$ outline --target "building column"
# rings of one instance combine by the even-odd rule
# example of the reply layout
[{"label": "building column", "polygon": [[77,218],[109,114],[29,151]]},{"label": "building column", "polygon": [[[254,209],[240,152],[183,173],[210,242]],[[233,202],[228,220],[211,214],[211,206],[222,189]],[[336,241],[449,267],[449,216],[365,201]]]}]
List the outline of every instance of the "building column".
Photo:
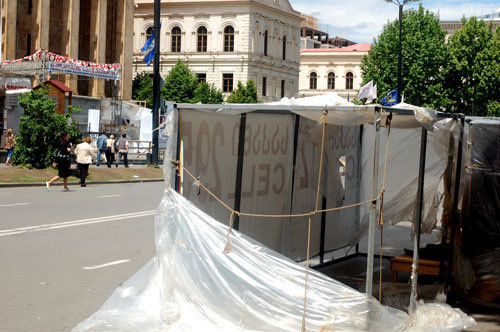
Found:
[{"label": "building column", "polygon": [[17,1],[4,1],[3,15],[5,18],[5,29],[2,33],[2,39],[3,48],[2,61],[7,60],[12,60],[16,59],[16,47],[17,9]]},{"label": "building column", "polygon": [[38,5],[34,8],[37,12],[36,18],[37,16],[36,24],[38,28],[35,39],[35,52],[41,49],[48,50],[49,46],[50,17],[50,0],[38,0]]},{"label": "building column", "polygon": [[[105,63],[106,59],[106,42],[107,0],[91,0],[92,4],[91,3],[90,34],[90,61],[98,63]],[[89,81],[89,90],[94,97],[101,97],[105,95],[105,83],[103,79],[94,78]]]},{"label": "building column", "polygon": [[133,53],[134,7],[133,0],[127,0],[125,1],[118,1],[117,25],[117,36],[116,40],[117,60],[122,66],[119,84],[119,97],[125,99],[131,99],[133,59]]},{"label": "building column", "polygon": [[[71,58],[78,59],[79,39],[80,10],[80,0],[64,0],[64,14],[65,12],[64,25],[62,26],[66,27],[63,40],[67,42],[63,45],[64,55],[65,55]],[[78,87],[77,82],[77,75],[73,75],[72,80],[70,75],[66,75],[66,80],[65,84],[69,87],[76,92]]]}]

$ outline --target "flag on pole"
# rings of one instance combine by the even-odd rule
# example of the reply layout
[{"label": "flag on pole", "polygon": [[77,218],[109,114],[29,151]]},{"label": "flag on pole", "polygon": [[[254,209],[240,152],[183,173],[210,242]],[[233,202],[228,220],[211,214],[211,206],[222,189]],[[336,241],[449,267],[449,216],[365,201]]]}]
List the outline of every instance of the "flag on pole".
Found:
[{"label": "flag on pole", "polygon": [[377,99],[377,84],[375,84],[374,86],[373,84],[371,91],[370,89],[370,94],[365,104],[371,103],[373,99],[374,100]]},{"label": "flag on pole", "polygon": [[380,103],[384,106],[392,106],[396,104],[397,104],[398,96],[398,90],[396,89],[391,91],[384,97],[384,98],[380,100]]},{"label": "flag on pole", "polygon": [[347,101],[349,101],[350,100],[349,93],[348,91]]},{"label": "flag on pole", "polygon": [[155,46],[154,39],[154,29],[152,33],[152,34],[147,40],[144,45],[141,49],[141,52],[145,55],[143,61],[147,63],[147,66],[149,66],[153,60],[154,56],[154,44]]},{"label": "flag on pole", "polygon": [[366,84],[360,88],[357,98],[359,100],[363,99],[364,98],[369,98],[369,97],[373,88],[373,79]]}]

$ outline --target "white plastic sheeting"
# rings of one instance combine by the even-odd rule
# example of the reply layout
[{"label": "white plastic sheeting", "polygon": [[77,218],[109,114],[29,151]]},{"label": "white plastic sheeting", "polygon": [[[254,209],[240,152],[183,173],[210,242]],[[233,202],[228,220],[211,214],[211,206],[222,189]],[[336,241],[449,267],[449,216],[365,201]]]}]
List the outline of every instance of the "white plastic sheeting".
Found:
[{"label": "white plastic sheeting", "polygon": [[[231,232],[231,251],[227,254],[223,253],[228,228],[201,211],[186,199],[169,189],[158,208],[155,220],[155,232],[157,255],[125,283],[119,287],[97,312],[74,328],[73,332],[92,331],[143,331],[273,331],[301,331],[304,300],[305,268],[238,232]],[[411,321],[406,313],[381,305],[375,300],[317,272],[310,270],[308,279],[306,313],[306,331],[406,331],[410,327]],[[443,307],[437,316],[432,314],[436,310],[426,311],[425,323],[432,317],[434,332],[444,329],[459,330],[472,322],[458,310]],[[427,331],[424,325],[412,327],[414,331]]]},{"label": "white plastic sheeting", "polygon": [[[384,198],[384,225],[390,225],[405,221],[413,222],[415,218],[420,148],[421,129],[391,129],[389,140],[389,149],[387,173]],[[424,186],[424,194],[422,218],[422,232],[429,233],[434,229],[438,220],[441,203],[443,196],[442,181],[449,154],[456,153],[449,150],[449,144],[450,134],[454,135],[456,130],[456,122],[451,119],[444,119],[434,123],[434,131],[428,133],[428,146],[426,156],[426,162]],[[365,126],[363,131],[361,187],[360,200],[363,201],[371,198],[373,159],[373,150],[374,130],[373,126]],[[382,128],[380,135],[379,170],[379,178],[378,182],[380,187],[382,182],[387,136],[386,128]],[[367,229],[369,213],[369,206],[361,206],[361,230]],[[354,237],[353,244],[357,241],[358,237]]]}]

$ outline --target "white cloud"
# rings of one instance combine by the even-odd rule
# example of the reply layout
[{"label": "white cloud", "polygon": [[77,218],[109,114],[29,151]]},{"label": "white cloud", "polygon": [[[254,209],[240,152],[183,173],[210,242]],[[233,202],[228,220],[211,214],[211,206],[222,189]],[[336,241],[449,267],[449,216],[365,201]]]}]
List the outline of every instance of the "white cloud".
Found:
[{"label": "white cloud", "polygon": [[[324,30],[332,36],[338,35],[344,38],[357,42],[372,42],[375,37],[379,35],[382,30],[383,25],[398,18],[398,7],[383,0],[360,0],[347,2],[343,1],[321,0],[316,0],[312,2],[309,0],[289,0],[295,10],[320,18],[320,29]],[[499,4],[492,4],[493,1],[475,1],[426,0],[419,2],[427,9],[440,15],[441,20],[458,20],[463,16],[470,17],[468,16],[490,13],[499,7]],[[405,6],[404,8],[417,8],[420,3],[413,3]]]}]

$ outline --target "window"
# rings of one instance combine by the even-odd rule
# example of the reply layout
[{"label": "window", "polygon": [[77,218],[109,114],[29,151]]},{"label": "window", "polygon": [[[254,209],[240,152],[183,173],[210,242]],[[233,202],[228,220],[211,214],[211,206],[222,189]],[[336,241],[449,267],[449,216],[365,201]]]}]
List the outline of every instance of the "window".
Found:
[{"label": "window", "polygon": [[172,40],[171,41],[171,52],[181,52],[181,29],[177,26],[175,26],[171,31]]},{"label": "window", "polygon": [[286,36],[283,37],[282,48],[282,59],[285,60],[286,60]]},{"label": "window", "polygon": [[346,75],[346,89],[349,90],[353,89],[353,74],[350,72],[349,71]]},{"label": "window", "polygon": [[332,89],[331,90],[335,89],[335,74],[333,72],[329,72],[331,73],[328,73],[328,89]]},{"label": "window", "polygon": [[262,96],[266,96],[267,94],[266,95],[267,89],[267,78],[265,77],[263,77],[262,84]]},{"label": "window", "polygon": [[233,89],[233,74],[223,74],[223,92],[231,92]]},{"label": "window", "polygon": [[268,54],[268,33],[267,29],[264,33],[264,55],[267,56]]},{"label": "window", "polygon": [[233,52],[234,50],[234,28],[231,26],[227,26],[224,30],[224,52]]},{"label": "window", "polygon": [[146,31],[145,42],[151,37],[153,32],[153,28],[151,27],[147,28]]},{"label": "window", "polygon": [[200,26],[197,30],[197,51],[200,52],[207,52],[207,28],[203,26]]},{"label": "window", "polygon": [[317,74],[315,72],[311,72],[313,73],[310,73],[310,89],[317,89]]},{"label": "window", "polygon": [[206,73],[197,73],[196,76],[197,74],[198,82],[200,83],[202,82],[206,82]]},{"label": "window", "polygon": [[285,86],[286,88],[285,80],[281,80],[281,98],[284,98],[285,96]]}]

